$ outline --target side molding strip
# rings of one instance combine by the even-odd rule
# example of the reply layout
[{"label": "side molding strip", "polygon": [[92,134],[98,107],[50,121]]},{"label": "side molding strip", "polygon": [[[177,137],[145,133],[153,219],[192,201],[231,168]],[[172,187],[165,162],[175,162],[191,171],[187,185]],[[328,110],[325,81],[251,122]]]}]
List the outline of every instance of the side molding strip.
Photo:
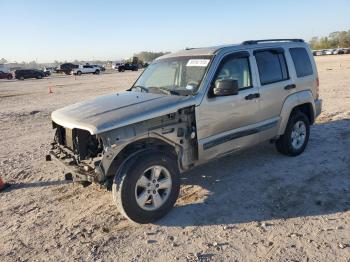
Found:
[{"label": "side molding strip", "polygon": [[275,121],[263,125],[258,127],[242,131],[231,134],[224,136],[203,144],[203,149],[206,150],[213,147],[230,141],[236,139],[246,136],[258,133],[266,130],[276,126],[278,122],[278,120],[275,120]]}]

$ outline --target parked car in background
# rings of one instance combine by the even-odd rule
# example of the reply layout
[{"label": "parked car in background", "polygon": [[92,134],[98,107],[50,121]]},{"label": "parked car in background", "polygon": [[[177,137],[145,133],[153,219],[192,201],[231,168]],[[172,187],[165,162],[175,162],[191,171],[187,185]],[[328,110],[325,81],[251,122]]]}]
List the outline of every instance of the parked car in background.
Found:
[{"label": "parked car in background", "polygon": [[79,66],[79,67],[72,70],[72,74],[76,75],[89,74],[100,74],[101,70],[100,67],[92,65],[82,65],[84,66]]},{"label": "parked car in background", "polygon": [[99,68],[101,72],[105,71],[105,67],[101,65],[90,65],[98,68]]},{"label": "parked car in background", "polygon": [[127,63],[123,65],[120,65],[118,68],[119,73],[120,72],[123,72],[127,70],[134,71],[138,71],[138,65],[136,64]]},{"label": "parked car in background", "polygon": [[32,78],[43,79],[41,78],[45,77],[45,73],[42,70],[30,69],[24,69],[20,70],[16,70],[15,73],[15,78],[21,80],[23,80],[28,78]]},{"label": "parked car in background", "polygon": [[9,80],[13,78],[13,75],[11,73],[7,72],[0,71],[0,79],[8,79]]},{"label": "parked car in background", "polygon": [[320,56],[324,55],[324,54],[323,50],[314,50],[313,53],[314,56]]},{"label": "parked car in background", "polygon": [[68,75],[71,74],[72,70],[79,67],[79,65],[77,65],[70,63],[63,63],[65,64],[61,64],[56,70],[57,73],[64,73]]},{"label": "parked car in background", "polygon": [[49,76],[56,70],[52,67],[44,67],[43,72],[47,75],[45,76]]},{"label": "parked car in background", "polygon": [[336,50],[334,49],[329,49],[325,51],[325,55],[333,55],[333,52]]},{"label": "parked car in background", "polygon": [[339,49],[335,49],[333,53],[334,55],[338,55],[345,54],[345,49],[341,48],[337,48]]},{"label": "parked car in background", "polygon": [[125,64],[121,62],[116,62],[116,63],[112,65],[112,69],[118,70],[119,66],[121,66]]}]

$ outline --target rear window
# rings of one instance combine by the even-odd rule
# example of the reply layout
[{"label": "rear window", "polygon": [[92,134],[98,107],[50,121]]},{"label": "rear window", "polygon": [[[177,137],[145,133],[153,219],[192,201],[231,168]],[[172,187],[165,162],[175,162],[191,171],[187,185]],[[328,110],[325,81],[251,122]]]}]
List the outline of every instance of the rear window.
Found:
[{"label": "rear window", "polygon": [[289,79],[289,77],[285,59],[284,55],[282,52],[275,50],[266,50],[264,51],[256,51],[255,54],[257,64],[259,72],[260,80],[261,84],[264,85],[282,81]]},{"label": "rear window", "polygon": [[305,49],[306,48],[291,48],[290,51],[291,56],[294,64],[297,76],[298,77],[302,77],[306,76],[314,74],[313,73],[313,71],[310,59],[308,53]]}]

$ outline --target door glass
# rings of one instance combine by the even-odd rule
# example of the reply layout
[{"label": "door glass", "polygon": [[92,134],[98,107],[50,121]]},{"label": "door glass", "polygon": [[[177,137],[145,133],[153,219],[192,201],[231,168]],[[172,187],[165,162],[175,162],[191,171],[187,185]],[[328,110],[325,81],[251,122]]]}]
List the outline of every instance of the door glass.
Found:
[{"label": "door glass", "polygon": [[266,50],[268,51],[260,51],[255,54],[257,64],[259,72],[260,80],[261,84],[263,85],[277,82],[287,80],[289,77],[284,55],[283,53],[279,53],[272,51]]},{"label": "door glass", "polygon": [[251,77],[248,57],[239,57],[241,58],[234,57],[224,59],[219,69],[214,82],[218,80],[224,80],[228,79],[232,80],[236,80],[238,81],[238,85],[240,89],[248,88],[252,86],[251,81]]}]

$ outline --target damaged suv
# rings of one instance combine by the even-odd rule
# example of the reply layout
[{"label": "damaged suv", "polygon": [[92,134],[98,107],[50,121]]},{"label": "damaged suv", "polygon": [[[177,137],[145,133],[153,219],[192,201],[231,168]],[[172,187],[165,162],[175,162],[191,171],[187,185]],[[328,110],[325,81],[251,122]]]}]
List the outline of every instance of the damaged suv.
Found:
[{"label": "damaged suv", "polygon": [[157,220],[169,212],[178,197],[180,185],[179,174],[214,159],[246,147],[265,141],[275,142],[278,151],[289,156],[296,156],[302,153],[308,143],[310,128],[321,111],[321,101],[318,97],[318,75],[311,51],[306,43],[301,39],[246,40],[243,44],[208,48],[189,49],[160,57],[147,67],[130,89],[124,92],[101,96],[89,101],[78,103],[52,112],[53,128],[57,129],[48,160],[54,159],[70,170],[70,178],[84,183],[96,182],[112,188],[113,199],[121,213],[130,220],[140,223],[147,223]]}]

